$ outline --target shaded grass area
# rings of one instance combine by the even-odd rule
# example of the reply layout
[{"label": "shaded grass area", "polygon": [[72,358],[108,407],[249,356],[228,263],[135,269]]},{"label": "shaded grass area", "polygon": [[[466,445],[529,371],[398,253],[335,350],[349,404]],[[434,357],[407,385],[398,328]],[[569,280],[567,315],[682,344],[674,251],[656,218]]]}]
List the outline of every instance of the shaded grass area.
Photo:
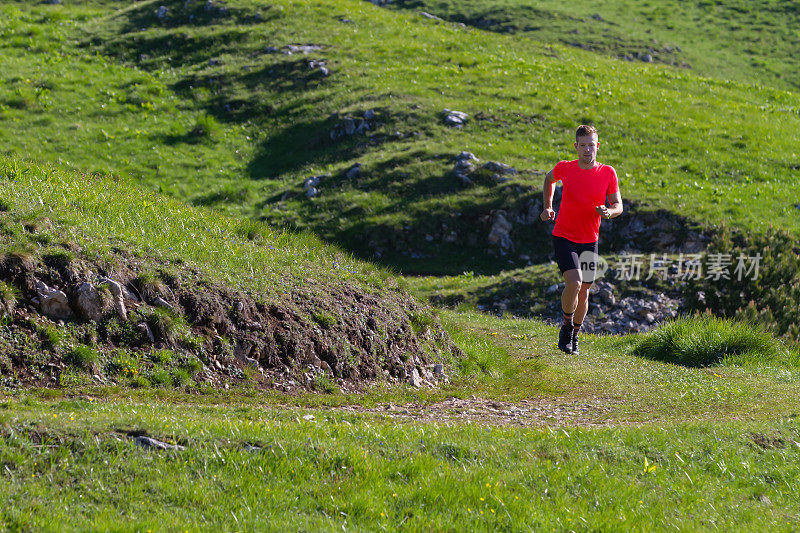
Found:
[{"label": "shaded grass area", "polygon": [[[6,503],[0,514],[0,524],[9,529],[38,529],[56,524],[65,529],[115,528],[121,521],[136,530],[171,528],[234,530],[336,529],[455,530],[576,529],[710,530],[729,527],[789,531],[797,528],[800,518],[794,505],[800,489],[800,449],[792,444],[800,438],[796,421],[671,426],[667,428],[527,429],[392,423],[378,417],[290,409],[278,410],[244,406],[209,406],[192,409],[159,402],[7,399],[0,404],[0,456],[6,466],[0,481],[0,494]],[[187,448],[178,452],[146,450],[136,446],[130,436],[143,434]]]}]

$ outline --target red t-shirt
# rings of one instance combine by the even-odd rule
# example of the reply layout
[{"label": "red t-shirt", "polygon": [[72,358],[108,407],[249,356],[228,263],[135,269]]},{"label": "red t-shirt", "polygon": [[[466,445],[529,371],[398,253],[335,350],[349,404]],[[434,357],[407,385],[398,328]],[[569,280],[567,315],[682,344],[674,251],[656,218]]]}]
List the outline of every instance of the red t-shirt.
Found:
[{"label": "red t-shirt", "polygon": [[552,235],[565,238],[576,243],[592,243],[598,240],[601,218],[594,208],[599,205],[605,205],[607,196],[618,191],[618,181],[614,167],[598,163],[591,169],[581,169],[576,159],[572,161],[560,161],[553,170],[554,179],[563,183],[561,204]]}]

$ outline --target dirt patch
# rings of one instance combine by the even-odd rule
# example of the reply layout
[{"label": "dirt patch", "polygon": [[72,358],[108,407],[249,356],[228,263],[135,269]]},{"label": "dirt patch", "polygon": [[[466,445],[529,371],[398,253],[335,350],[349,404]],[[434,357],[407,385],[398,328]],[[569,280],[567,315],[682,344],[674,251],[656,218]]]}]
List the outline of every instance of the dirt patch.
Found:
[{"label": "dirt patch", "polygon": [[786,443],[783,437],[779,435],[770,436],[763,433],[751,433],[749,436],[750,441],[758,447],[764,450],[773,449],[785,449]]},{"label": "dirt patch", "polygon": [[357,406],[337,407],[337,411],[378,414],[400,421],[475,423],[503,426],[537,427],[550,426],[565,426],[598,427],[615,425],[619,422],[612,417],[612,406],[617,400],[586,398],[578,399],[556,398],[525,400],[516,403],[502,402],[477,398],[463,399],[451,398],[440,402],[427,405],[409,404],[403,405],[385,404],[372,408]]}]

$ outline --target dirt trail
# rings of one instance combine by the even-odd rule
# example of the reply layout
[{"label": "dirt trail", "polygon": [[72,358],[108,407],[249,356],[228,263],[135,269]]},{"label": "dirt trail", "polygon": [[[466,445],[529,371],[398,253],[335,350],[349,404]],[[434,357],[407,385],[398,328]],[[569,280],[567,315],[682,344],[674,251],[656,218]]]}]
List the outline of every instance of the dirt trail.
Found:
[{"label": "dirt trail", "polygon": [[342,406],[330,410],[341,412],[378,414],[400,421],[475,423],[526,427],[563,426],[593,427],[617,425],[621,422],[612,414],[612,407],[620,401],[604,398],[556,398],[525,400],[515,403],[495,401],[473,397],[469,399],[451,398],[437,403],[425,405],[415,404],[395,405],[390,403],[371,408],[359,406]]}]

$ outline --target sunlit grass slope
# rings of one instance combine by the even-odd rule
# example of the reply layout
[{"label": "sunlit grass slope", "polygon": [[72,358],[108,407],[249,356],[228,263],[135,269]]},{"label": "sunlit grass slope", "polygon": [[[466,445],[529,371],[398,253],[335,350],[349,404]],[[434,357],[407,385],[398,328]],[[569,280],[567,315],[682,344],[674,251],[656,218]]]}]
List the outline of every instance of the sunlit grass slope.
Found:
[{"label": "sunlit grass slope", "polygon": [[[707,224],[726,220],[755,229],[772,223],[797,230],[797,210],[789,199],[800,196],[796,177],[800,156],[793,139],[800,123],[800,100],[794,92],[699,76],[678,68],[620,61],[577,49],[461,27],[350,0],[256,2],[239,0],[228,2],[224,16],[196,15],[183,2],[85,3],[83,7],[12,4],[3,6],[0,136],[7,151],[31,157],[120,172],[175,195],[273,222],[312,230],[362,252],[374,232],[395,233],[408,225],[418,232],[458,216],[521,203],[536,196],[543,171],[569,155],[575,123],[593,122],[601,129],[601,159],[618,167],[624,196],[675,210]],[[450,174],[451,156],[466,148],[484,160],[499,160],[516,166],[523,174],[501,187],[483,181],[464,189]],[[381,125],[368,134],[331,142],[329,133],[340,120],[330,114],[359,116],[373,108]],[[472,115],[464,129],[447,128],[439,115],[443,108],[458,109]],[[303,178],[332,171],[313,201],[302,195]],[[309,55],[280,53],[283,47],[292,43],[321,45]],[[363,177],[348,181],[340,174],[356,161],[363,163]],[[329,77],[309,65],[311,59],[326,61]],[[441,252],[456,252],[465,246],[436,242]],[[161,4],[171,13],[162,21],[155,14]]]},{"label": "sunlit grass slope", "polygon": [[236,288],[276,296],[301,286],[306,282],[336,283],[347,280],[375,289],[396,285],[391,276],[374,266],[354,260],[348,255],[308,234],[297,234],[271,230],[262,224],[235,219],[204,208],[192,207],[173,199],[99,176],[83,174],[2,158],[0,162],[0,194],[3,211],[13,211],[16,217],[37,227],[35,239],[22,238],[26,231],[22,224],[3,227],[2,251],[7,253],[54,245],[77,246],[101,259],[111,248],[121,248],[131,254],[187,265]]},{"label": "sunlit grass slope", "polygon": [[800,61],[797,56],[800,39],[796,30],[800,21],[800,11],[792,0],[727,0],[719,1],[697,0],[615,0],[598,3],[566,3],[555,0],[541,0],[534,3],[515,0],[469,0],[465,1],[437,0],[400,0],[388,6],[416,10],[424,10],[443,18],[472,25],[486,30],[527,36],[540,41],[581,47],[612,56],[638,61],[649,55],[652,61],[680,65],[702,75],[757,83],[767,86],[795,90],[800,88]]}]

